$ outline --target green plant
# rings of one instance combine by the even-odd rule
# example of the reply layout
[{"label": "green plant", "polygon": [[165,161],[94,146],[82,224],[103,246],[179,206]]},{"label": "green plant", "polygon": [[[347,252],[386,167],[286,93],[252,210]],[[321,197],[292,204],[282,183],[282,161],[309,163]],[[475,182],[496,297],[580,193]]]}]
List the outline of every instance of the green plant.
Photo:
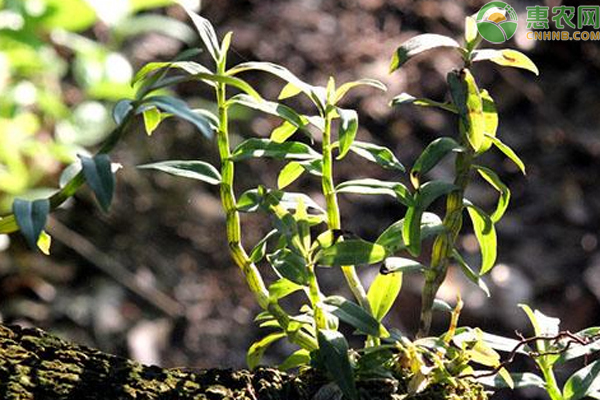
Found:
[{"label": "green plant", "polygon": [[[467,18],[464,46],[449,37],[427,34],[418,36],[401,45],[392,58],[391,73],[423,51],[443,47],[455,49],[462,57],[464,66],[448,74],[450,102],[439,102],[403,93],[393,98],[392,105],[412,104],[443,109],[458,116],[457,136],[437,138],[427,146],[408,172],[412,189],[401,182],[364,179],[335,183],[332,166],[351,152],[386,169],[404,172],[404,168],[389,148],[357,140],[358,112],[340,106],[349,90],[364,85],[385,91],[385,85],[369,78],[337,85],[332,77],[325,86],[314,86],[301,80],[284,67],[266,62],[247,62],[228,68],[227,57],[232,36],[230,32],[220,41],[208,20],[189,12],[213,64],[209,67],[187,59],[196,53],[184,53],[177,61],[146,64],[132,79],[137,89],[134,99],[120,101],[112,112],[117,126],[93,157],[81,156],[80,169],[63,188],[50,197],[32,202],[18,199],[13,203],[13,214],[0,220],[0,232],[21,231],[32,247],[47,239],[43,231],[48,212],[61,204],[87,182],[103,210],[108,210],[113,196],[115,171],[108,154],[127,132],[139,114],[149,135],[166,117],[177,116],[194,124],[206,139],[216,138],[220,159],[219,169],[202,160],[170,160],[139,166],[219,186],[226,223],[229,250],[263,312],[256,317],[261,326],[272,331],[250,347],[246,358],[251,369],[257,365],[268,346],[283,337],[300,347],[279,366],[286,369],[310,364],[330,374],[338,385],[334,388],[352,400],[360,397],[359,382],[373,378],[393,378],[401,393],[436,398],[482,399],[486,396],[474,377],[488,384],[540,383],[534,379],[514,379],[498,353],[520,342],[484,333],[478,329],[458,328],[461,297],[454,308],[435,299],[451,261],[459,265],[467,278],[489,294],[482,277],[496,264],[496,236],[494,227],[507,209],[511,193],[495,172],[481,164],[482,156],[493,147],[502,152],[524,172],[524,165],[515,152],[497,138],[498,117],[491,94],[479,87],[469,68],[475,62],[488,60],[499,65],[523,68],[537,73],[537,67],[524,55],[514,50],[476,49],[481,41],[472,18]],[[388,226],[373,243],[344,232],[336,196],[347,193],[391,196],[407,209],[404,218]],[[420,271],[425,278],[418,338],[413,341],[381,323],[400,293],[403,273]],[[279,117],[283,122],[266,138],[250,138],[231,148],[229,125],[231,108],[241,106]],[[255,157],[286,162],[279,172],[277,189],[260,185],[239,195],[235,192],[235,165]],[[190,109],[185,102],[161,93],[161,89],[186,81],[202,82],[213,89],[217,113]],[[240,213],[263,212],[273,221],[273,229],[248,251],[243,240]],[[476,271],[467,265],[455,243],[463,228],[463,213],[467,211],[481,250],[481,267]],[[496,209],[489,214],[463,197],[475,172],[500,194]],[[355,299],[324,295],[319,285],[317,267],[339,267]],[[241,77],[246,72],[266,73],[285,82],[277,102],[265,99]],[[536,330],[539,354],[536,358],[546,380],[544,384],[552,399],[559,399],[552,374],[553,356],[543,344],[557,339]],[[325,203],[324,208],[304,193],[286,192],[285,188],[306,173],[319,180]],[[444,157],[455,155],[454,181],[426,180],[427,175]],[[429,336],[434,308],[451,311],[449,330],[438,337]],[[354,267],[382,263],[381,272],[366,291]],[[364,348],[351,349],[338,326],[341,320],[366,338]],[[304,114],[280,102],[297,95],[304,95],[314,104],[314,114]],[[303,292],[307,300],[297,313],[286,311],[279,301],[294,292]],[[267,285],[257,264],[266,262],[279,278]],[[431,255],[425,264],[415,260],[422,252],[422,242],[432,238]],[[442,218],[429,211],[432,202],[445,199],[446,211]],[[589,395],[590,390],[577,386],[577,373],[566,390]],[[581,341],[579,351],[586,355],[597,348]],[[487,366],[487,372],[474,371],[475,365]],[[317,134],[321,137],[320,146],[313,146]],[[569,394],[568,400],[580,398]]]},{"label": "green plant", "polygon": [[[139,14],[143,11],[173,4],[173,0],[136,0],[120,2],[107,13],[107,2],[78,0],[6,0],[0,2],[0,134],[0,212],[7,213],[15,197],[37,198],[53,192],[46,184],[64,165],[72,163],[77,159],[76,154],[100,143],[111,129],[110,111],[116,101],[136,93],[130,84],[134,69],[124,53],[125,41],[135,35],[151,31],[158,31],[180,40],[190,42],[194,35],[192,30],[182,22],[154,13]],[[100,23],[105,27],[101,35],[85,34]]]}]

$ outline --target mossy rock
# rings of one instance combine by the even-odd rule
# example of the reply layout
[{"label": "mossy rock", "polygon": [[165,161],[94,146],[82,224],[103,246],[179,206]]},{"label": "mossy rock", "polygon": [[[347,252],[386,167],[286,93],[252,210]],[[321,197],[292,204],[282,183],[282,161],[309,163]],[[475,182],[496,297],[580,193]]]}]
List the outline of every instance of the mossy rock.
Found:
[{"label": "mossy rock", "polygon": [[[88,347],[69,343],[38,329],[4,325],[0,325],[0,399],[7,400],[134,400],[281,400],[285,399],[310,400],[325,396],[326,387],[335,387],[323,376],[311,368],[296,376],[270,368],[258,368],[254,370],[209,369],[205,370],[165,369],[154,366],[146,366],[128,359],[107,354]],[[384,379],[371,379],[357,382],[362,400],[404,399],[439,400],[445,399],[482,400],[488,398],[480,385],[467,381],[462,381],[454,387],[446,385],[433,385],[423,392],[413,396],[402,395],[403,388],[400,380]],[[340,399],[339,391],[333,390],[329,400]]]}]

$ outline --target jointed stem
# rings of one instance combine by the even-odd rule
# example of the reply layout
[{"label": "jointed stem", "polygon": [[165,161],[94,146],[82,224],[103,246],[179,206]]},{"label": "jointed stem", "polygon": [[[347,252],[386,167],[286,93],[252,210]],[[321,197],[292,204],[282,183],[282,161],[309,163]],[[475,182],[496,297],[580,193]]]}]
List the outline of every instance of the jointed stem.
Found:
[{"label": "jointed stem", "polygon": [[[323,169],[322,188],[326,201],[328,221],[328,228],[332,230],[335,229],[341,229],[341,220],[333,178],[333,162],[331,138],[331,132],[332,118],[331,113],[327,113],[325,119],[325,125],[323,133],[322,151],[323,157]],[[343,266],[342,271],[351,291],[358,302],[367,312],[371,313],[371,308],[364,288],[361,283],[354,266]]]},{"label": "jointed stem", "polygon": [[[264,282],[256,266],[250,259],[242,245],[241,238],[241,226],[239,213],[236,207],[236,200],[233,188],[234,176],[234,164],[231,160],[228,126],[228,117],[226,105],[226,84],[218,84],[216,91],[219,114],[219,130],[217,134],[217,140],[221,164],[221,170],[222,180],[220,186],[220,193],[223,208],[226,214],[226,223],[228,243],[232,257],[238,267],[242,270],[250,289],[255,296],[261,308],[268,311],[278,322],[282,329],[287,330],[289,323],[289,316],[279,305],[275,299],[271,299]],[[306,349],[311,350],[318,348],[316,340],[305,332],[298,330],[290,335],[290,340]]]},{"label": "jointed stem", "polygon": [[[443,222],[445,230],[436,237],[432,248],[431,267],[426,271],[425,278],[425,285],[422,294],[422,304],[419,330],[417,336],[422,337],[427,336],[430,330],[432,319],[434,301],[438,290],[446,277],[448,265],[456,239],[462,227],[462,219],[464,191],[469,181],[469,174],[472,162],[473,155],[470,149],[457,155],[456,164],[456,177],[454,183],[458,188],[448,195],[446,205],[446,212]],[[469,148],[468,143],[465,143],[465,148]]]}]

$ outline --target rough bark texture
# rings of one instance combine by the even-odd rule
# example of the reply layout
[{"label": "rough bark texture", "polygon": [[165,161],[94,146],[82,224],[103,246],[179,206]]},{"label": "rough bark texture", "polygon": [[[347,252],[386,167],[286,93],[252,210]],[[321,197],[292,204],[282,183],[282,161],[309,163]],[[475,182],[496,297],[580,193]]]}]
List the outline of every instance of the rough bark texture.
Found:
[{"label": "rough bark texture", "polygon": [[[308,369],[297,377],[271,368],[258,368],[254,371],[223,369],[190,370],[180,369],[165,369],[155,366],[146,366],[128,359],[107,354],[91,348],[66,342],[39,329],[0,324],[0,400],[76,400],[263,400],[314,400],[318,399],[341,400],[342,396],[338,388],[312,369]],[[486,400],[487,396],[479,385],[465,381],[451,385],[432,384],[423,392],[407,397],[405,379],[361,379],[357,384],[361,400],[441,400],[445,399]]]},{"label": "rough bark texture", "polygon": [[262,368],[251,372],[243,370],[237,371],[216,369],[193,371],[178,369],[164,369],[154,366],[146,366],[127,359],[107,354],[84,346],[68,343],[38,329],[0,325],[0,399],[7,400],[49,400],[58,399],[105,400],[148,399],[172,400],[187,399],[202,400],[239,399],[263,399],[268,400],[309,398],[312,390],[299,379],[274,369]]}]

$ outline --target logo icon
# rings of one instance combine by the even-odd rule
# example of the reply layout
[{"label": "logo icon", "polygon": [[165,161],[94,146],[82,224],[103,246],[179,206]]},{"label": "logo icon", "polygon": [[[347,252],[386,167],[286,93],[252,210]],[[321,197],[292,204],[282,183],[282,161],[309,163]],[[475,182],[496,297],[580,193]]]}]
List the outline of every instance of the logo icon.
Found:
[{"label": "logo icon", "polygon": [[517,29],[517,15],[514,9],[506,3],[499,1],[492,1],[483,6],[478,13],[476,18],[478,31],[483,38],[492,43],[502,43],[513,37]]}]

